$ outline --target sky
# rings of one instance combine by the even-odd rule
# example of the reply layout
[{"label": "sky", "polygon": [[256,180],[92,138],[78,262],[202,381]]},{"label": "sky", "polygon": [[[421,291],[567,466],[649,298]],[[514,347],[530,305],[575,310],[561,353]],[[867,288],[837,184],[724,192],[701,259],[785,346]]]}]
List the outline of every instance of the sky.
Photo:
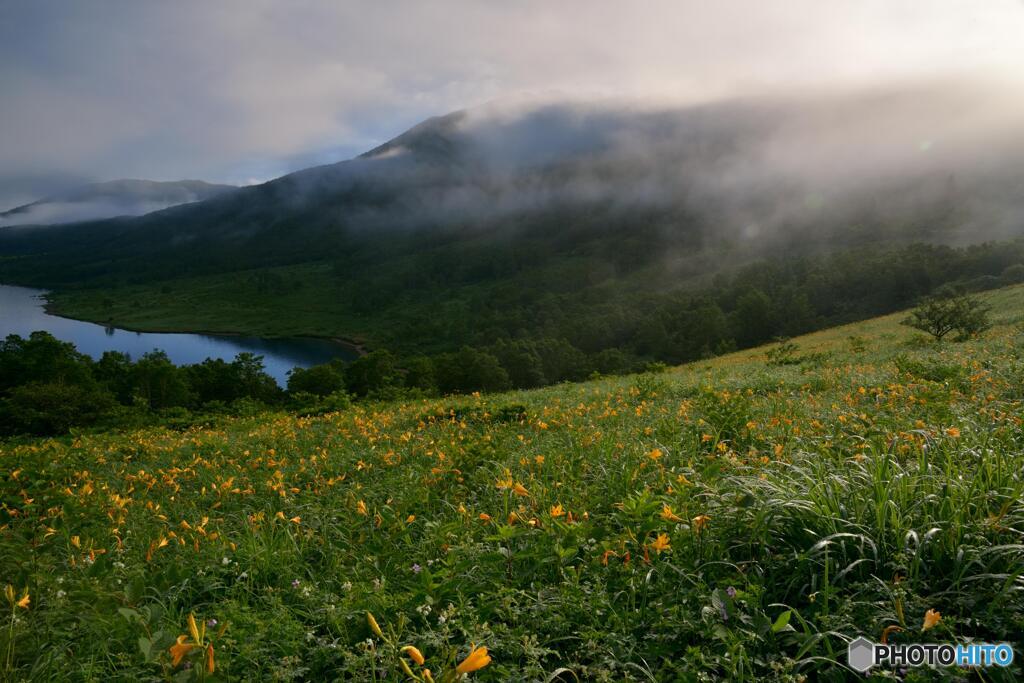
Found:
[{"label": "sky", "polygon": [[430,116],[494,102],[602,98],[678,103],[819,87],[867,86],[951,75],[1024,74],[1024,2],[1018,0],[653,0],[637,2],[614,0],[515,1],[411,0],[153,1],[0,0],[0,211],[79,182],[129,178],[161,180],[193,179],[240,184],[261,182],[301,168],[351,158]]}]

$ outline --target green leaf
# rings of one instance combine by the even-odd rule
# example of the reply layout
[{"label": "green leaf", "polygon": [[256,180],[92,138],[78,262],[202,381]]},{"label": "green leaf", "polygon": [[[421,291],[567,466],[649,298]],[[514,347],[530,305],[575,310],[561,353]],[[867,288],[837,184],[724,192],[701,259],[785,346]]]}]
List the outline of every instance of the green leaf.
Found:
[{"label": "green leaf", "polygon": [[778,616],[771,628],[773,633],[778,633],[791,627],[788,626],[792,614],[792,610],[786,610]]},{"label": "green leaf", "polygon": [[144,595],[146,586],[143,577],[139,576],[136,576],[130,580],[126,588],[125,592],[128,602],[135,603],[139,601]]},{"label": "green leaf", "polygon": [[117,609],[117,610],[120,615],[130,622],[141,621],[139,613],[134,609],[121,607]]},{"label": "green leaf", "polygon": [[151,652],[153,643],[150,639],[144,636],[140,636],[138,639],[139,648],[144,658],[147,662],[152,661],[152,657]]}]

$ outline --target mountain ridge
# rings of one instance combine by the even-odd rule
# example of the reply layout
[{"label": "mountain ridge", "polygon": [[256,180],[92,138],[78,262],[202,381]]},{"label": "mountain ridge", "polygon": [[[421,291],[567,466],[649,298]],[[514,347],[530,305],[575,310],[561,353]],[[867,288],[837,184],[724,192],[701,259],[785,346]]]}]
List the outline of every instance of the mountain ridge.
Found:
[{"label": "mountain ridge", "polygon": [[[68,310],[99,320],[139,320],[134,308],[147,308],[146,324],[250,311],[233,322],[250,333],[312,331],[329,336],[360,335],[379,346],[446,350],[503,336],[564,338],[588,353],[629,346],[642,356],[677,360],[778,334],[803,332],[824,320],[846,320],[890,310],[944,282],[996,277],[1019,260],[1017,247],[994,252],[949,251],[908,248],[910,244],[963,245],[1021,237],[1024,211],[1018,170],[1024,167],[1024,149],[1015,141],[1021,125],[1002,108],[1003,124],[976,135],[966,117],[990,117],[1000,92],[971,100],[918,91],[883,95],[874,92],[824,100],[736,100],[675,109],[554,103],[516,110],[461,111],[431,118],[354,158],[302,170],[194,204],[177,206],[141,216],[38,229],[9,227],[0,233],[0,281],[83,293]],[[755,333],[741,330],[744,305],[775,309],[774,320]],[[720,321],[706,340],[688,321],[702,317]],[[860,261],[886,271],[879,285],[858,271]],[[861,254],[837,261],[842,277],[827,272],[831,254]],[[185,311],[161,291],[188,293]],[[317,310],[316,321],[293,310]],[[814,292],[829,291],[834,303]]]}]

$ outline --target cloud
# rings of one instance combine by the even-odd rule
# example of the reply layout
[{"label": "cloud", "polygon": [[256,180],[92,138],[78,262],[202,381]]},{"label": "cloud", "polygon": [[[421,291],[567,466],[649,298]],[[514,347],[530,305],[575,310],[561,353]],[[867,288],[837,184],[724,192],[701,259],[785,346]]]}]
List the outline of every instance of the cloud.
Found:
[{"label": "cloud", "polygon": [[62,172],[101,178],[140,177],[169,180],[184,177],[239,182],[351,156],[372,147],[427,116],[523,94],[549,99],[614,97],[685,102],[830,84],[862,85],[959,71],[993,73],[1024,69],[1024,8],[1014,0],[857,0],[790,0],[784,3],[730,0],[715,3],[662,0],[641,5],[610,1],[483,3],[466,0],[334,3],[327,0],[144,3],[103,0],[87,4],[55,1],[5,4],[0,11],[0,174]]},{"label": "cloud", "polygon": [[177,205],[195,202],[234,190],[233,186],[208,184],[194,181],[186,181],[167,183],[136,180],[120,180],[101,183],[81,184],[65,188],[59,192],[48,193],[44,199],[30,203],[25,203],[0,214],[0,227],[12,225],[49,225],[124,216],[137,216]]},{"label": "cloud", "polygon": [[57,195],[76,187],[90,183],[93,179],[88,176],[70,173],[55,172],[47,173],[36,173],[26,172],[4,173],[0,170],[0,212],[30,203],[42,197]]},{"label": "cloud", "polygon": [[1006,81],[939,79],[864,89],[811,89],[781,97],[742,98],[686,107],[606,100],[571,104],[525,103],[511,107],[492,105],[425,123],[362,161],[289,176],[282,195],[299,204],[308,198],[322,211],[337,196],[355,189],[388,199],[343,205],[336,220],[371,230],[428,224],[486,229],[508,217],[507,230],[536,218],[571,222],[598,215],[615,225],[615,215],[664,224],[666,229],[691,235],[697,230],[719,239],[811,237],[828,240],[842,233],[842,226],[903,233],[904,238],[971,242],[1019,233],[1022,222],[1020,168],[1024,160],[1024,101]]},{"label": "cloud", "polygon": [[57,201],[28,206],[23,211],[5,216],[0,216],[0,227],[12,225],[50,225],[122,216],[137,216],[191,201],[196,201],[199,197],[194,197],[182,202],[152,201],[122,202],[100,199],[88,201]]}]

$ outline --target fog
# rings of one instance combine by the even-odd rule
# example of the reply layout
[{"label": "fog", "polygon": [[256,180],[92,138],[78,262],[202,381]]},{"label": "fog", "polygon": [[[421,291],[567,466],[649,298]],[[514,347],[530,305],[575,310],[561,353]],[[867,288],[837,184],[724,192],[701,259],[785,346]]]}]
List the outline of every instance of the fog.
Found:
[{"label": "fog", "polygon": [[183,201],[148,201],[122,202],[100,199],[88,201],[55,201],[29,205],[15,212],[0,216],[0,227],[15,225],[51,225],[94,220],[122,216],[138,216],[180,204],[198,201],[199,197],[194,196]]},{"label": "fog", "polygon": [[103,219],[124,216],[138,216],[170,207],[199,201],[235,189],[230,186],[209,184],[197,181],[159,182],[132,180],[120,180],[101,183],[93,183],[74,186],[65,189],[59,194],[52,195],[37,201],[21,205],[0,214],[0,227],[15,225],[51,225]]},{"label": "fog", "polygon": [[433,225],[491,225],[494,220],[548,211],[599,206],[604,211],[663,213],[666,229],[692,229],[695,217],[713,237],[747,240],[871,222],[895,232],[911,229],[909,236],[961,243],[1021,234],[1024,199],[1024,101],[1009,81],[933,79],[868,88],[807,89],[685,106],[639,99],[501,102],[432,119],[355,160],[294,174],[280,182],[279,197],[297,207],[356,190],[374,195],[374,201],[348,201],[333,209],[338,224],[376,229]]}]

